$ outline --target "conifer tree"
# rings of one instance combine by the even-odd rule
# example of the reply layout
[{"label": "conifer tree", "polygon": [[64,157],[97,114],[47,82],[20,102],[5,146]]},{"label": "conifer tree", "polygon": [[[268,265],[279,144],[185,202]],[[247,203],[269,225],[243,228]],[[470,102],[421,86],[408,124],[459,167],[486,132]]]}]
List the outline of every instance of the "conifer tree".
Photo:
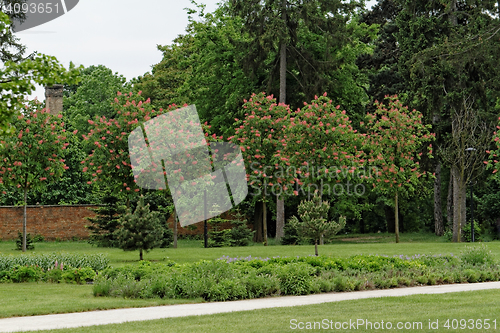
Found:
[{"label": "conifer tree", "polygon": [[117,196],[107,195],[102,200],[105,206],[96,208],[88,208],[97,214],[95,217],[88,217],[87,220],[93,224],[85,227],[91,231],[89,239],[89,243],[102,247],[117,247],[117,241],[115,232],[120,225],[119,220],[121,216],[125,213],[125,208],[119,204]]},{"label": "conifer tree", "polygon": [[290,223],[295,224],[299,224],[301,230],[305,237],[308,237],[314,239],[315,249],[315,255],[318,256],[318,245],[319,241],[322,236],[326,238],[334,235],[344,228],[347,219],[343,216],[339,217],[339,222],[328,220],[328,213],[331,205],[326,201],[321,201],[321,198],[316,191],[312,200],[306,201],[302,201],[298,207],[298,213],[302,221],[300,223],[295,215],[292,217]]},{"label": "conifer tree", "polygon": [[141,196],[136,209],[133,213],[129,210],[126,214],[121,217],[119,221],[122,226],[116,233],[119,247],[125,251],[129,251],[140,250],[140,260],[143,260],[143,251],[147,251],[160,246],[161,245],[164,232],[160,220],[160,212],[151,212],[148,205],[144,205],[144,197]]}]

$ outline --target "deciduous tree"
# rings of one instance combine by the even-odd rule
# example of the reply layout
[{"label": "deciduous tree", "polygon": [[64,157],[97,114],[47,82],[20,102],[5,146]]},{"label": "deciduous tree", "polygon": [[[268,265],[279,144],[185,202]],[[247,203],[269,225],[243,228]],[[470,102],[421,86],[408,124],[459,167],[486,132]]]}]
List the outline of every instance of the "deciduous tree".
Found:
[{"label": "deciduous tree", "polygon": [[[382,193],[394,198],[395,218],[395,229],[396,243],[399,243],[399,226],[398,199],[402,196],[407,196],[417,190],[422,182],[422,176],[427,173],[421,170],[419,161],[423,153],[424,144],[434,139],[434,134],[429,132],[430,126],[422,124],[422,114],[415,110],[409,111],[395,95],[388,99],[387,105],[382,102],[376,102],[377,110],[373,113],[368,113],[366,117],[366,123],[361,124],[366,131],[364,140],[363,148],[367,154],[367,164],[369,169],[376,171],[372,175],[371,180],[374,188]],[[432,156],[432,145],[429,145],[427,155]]]},{"label": "deciduous tree", "polygon": [[40,188],[45,184],[59,180],[67,166],[61,156],[64,149],[70,144],[66,142],[67,136],[64,128],[64,124],[61,119],[63,115],[53,116],[44,110],[35,109],[40,105],[31,102],[24,113],[17,114],[11,124],[16,131],[16,135],[5,136],[0,139],[3,148],[0,152],[0,181],[8,191],[17,190],[23,191],[23,202],[24,206],[23,221],[23,252],[26,251],[26,218],[27,194],[31,189]]}]

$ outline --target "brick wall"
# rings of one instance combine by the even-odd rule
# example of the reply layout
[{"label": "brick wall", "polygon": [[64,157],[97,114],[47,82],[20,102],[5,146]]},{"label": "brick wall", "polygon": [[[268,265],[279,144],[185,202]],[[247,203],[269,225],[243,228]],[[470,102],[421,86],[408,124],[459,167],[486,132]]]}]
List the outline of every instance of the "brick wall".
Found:
[{"label": "brick wall", "polygon": [[[89,232],[84,226],[89,223],[84,217],[93,217],[95,213],[86,208],[97,206],[83,205],[49,205],[45,206],[27,206],[27,232],[33,236],[38,235],[44,236],[46,240],[54,240],[58,238],[64,241],[73,237],[84,238],[88,238]],[[13,239],[17,238],[17,232],[22,231],[23,211],[23,206],[0,206],[0,239]]]},{"label": "brick wall", "polygon": [[[63,240],[67,240],[73,237],[82,238],[88,238],[90,232],[84,227],[90,223],[84,217],[94,217],[96,214],[87,208],[98,207],[91,205],[47,205],[45,206],[27,206],[27,232],[33,236],[38,235],[44,236],[46,240],[54,240],[57,238]],[[23,211],[23,206],[0,206],[0,239],[8,240],[17,238],[17,232],[22,231]],[[179,222],[177,226],[178,235],[203,235],[204,231],[204,222],[200,222],[185,228],[181,228]],[[225,223],[219,226],[223,229],[231,227],[231,223]],[[169,227],[173,229],[173,215],[168,220]],[[233,218],[226,213],[222,217],[230,219]],[[211,225],[208,223],[208,230],[211,230]]]}]

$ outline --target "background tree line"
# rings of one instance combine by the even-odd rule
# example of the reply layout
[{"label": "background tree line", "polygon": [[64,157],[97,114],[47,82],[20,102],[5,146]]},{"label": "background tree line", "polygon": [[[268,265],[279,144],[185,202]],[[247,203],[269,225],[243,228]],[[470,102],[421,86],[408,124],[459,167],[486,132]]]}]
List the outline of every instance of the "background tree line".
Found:
[{"label": "background tree line", "polygon": [[[434,1],[381,0],[368,10],[362,2],[283,0],[248,1],[226,0],[212,13],[207,13],[204,6],[193,1],[185,34],[180,36],[171,44],[157,47],[163,54],[162,62],[154,65],[151,72],[127,82],[122,76],[103,66],[93,66],[83,69],[78,83],[65,85],[64,114],[67,130],[88,134],[91,128],[88,121],[103,115],[110,119],[118,115],[112,105],[118,91],[125,93],[142,91],[143,100],[150,98],[153,109],[168,109],[169,105],[196,104],[202,121],[211,125],[211,131],[226,138],[235,134],[235,119],[245,119],[244,99],[263,91],[295,110],[324,92],[337,105],[346,110],[355,130],[359,130],[366,113],[376,111],[375,101],[382,101],[386,95],[398,95],[402,103],[421,112],[424,124],[431,125],[436,136],[433,159],[422,158],[422,169],[435,175],[435,179],[424,183],[415,193],[399,199],[399,230],[434,232],[439,235],[450,229],[456,242],[460,239],[468,211],[466,188],[472,181],[475,185],[476,218],[491,237],[499,237],[498,175],[485,172],[486,151],[496,149],[492,138],[499,113],[498,49],[500,41],[499,3],[495,1],[438,0]],[[60,181],[28,194],[28,204],[97,203],[111,190],[107,184],[89,183],[91,175],[81,172],[81,162],[93,148],[79,135],[73,138],[67,150],[66,164],[69,168]],[[394,196],[368,191],[348,204],[346,199],[331,196],[332,210],[347,210],[346,232],[395,232]],[[271,236],[282,236],[285,221],[295,214],[302,196],[270,199],[265,208],[270,219],[267,232]],[[241,205],[257,226],[262,224],[263,202],[251,196]],[[19,193],[9,190],[1,198],[2,204],[16,204],[23,201]],[[3,46],[10,42],[4,32]],[[364,207],[352,215],[353,207]],[[255,237],[261,241],[262,232]],[[476,148],[468,153],[465,148]]]}]

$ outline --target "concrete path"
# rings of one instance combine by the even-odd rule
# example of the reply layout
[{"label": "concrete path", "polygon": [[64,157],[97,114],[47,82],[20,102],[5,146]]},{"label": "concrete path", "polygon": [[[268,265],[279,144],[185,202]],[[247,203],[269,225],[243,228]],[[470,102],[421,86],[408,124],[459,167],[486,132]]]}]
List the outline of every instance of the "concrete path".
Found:
[{"label": "concrete path", "polygon": [[405,296],[419,294],[438,294],[454,292],[483,290],[490,289],[500,289],[500,282],[485,282],[487,283],[457,284],[389,289],[339,293],[320,294],[301,296],[291,296],[257,299],[236,301],[162,306],[143,308],[134,308],[49,315],[0,319],[0,332],[10,332],[42,330],[122,323],[132,321],[139,321],[197,315],[203,315],[279,307],[285,307],[316,304],[349,300],[383,297]]}]

